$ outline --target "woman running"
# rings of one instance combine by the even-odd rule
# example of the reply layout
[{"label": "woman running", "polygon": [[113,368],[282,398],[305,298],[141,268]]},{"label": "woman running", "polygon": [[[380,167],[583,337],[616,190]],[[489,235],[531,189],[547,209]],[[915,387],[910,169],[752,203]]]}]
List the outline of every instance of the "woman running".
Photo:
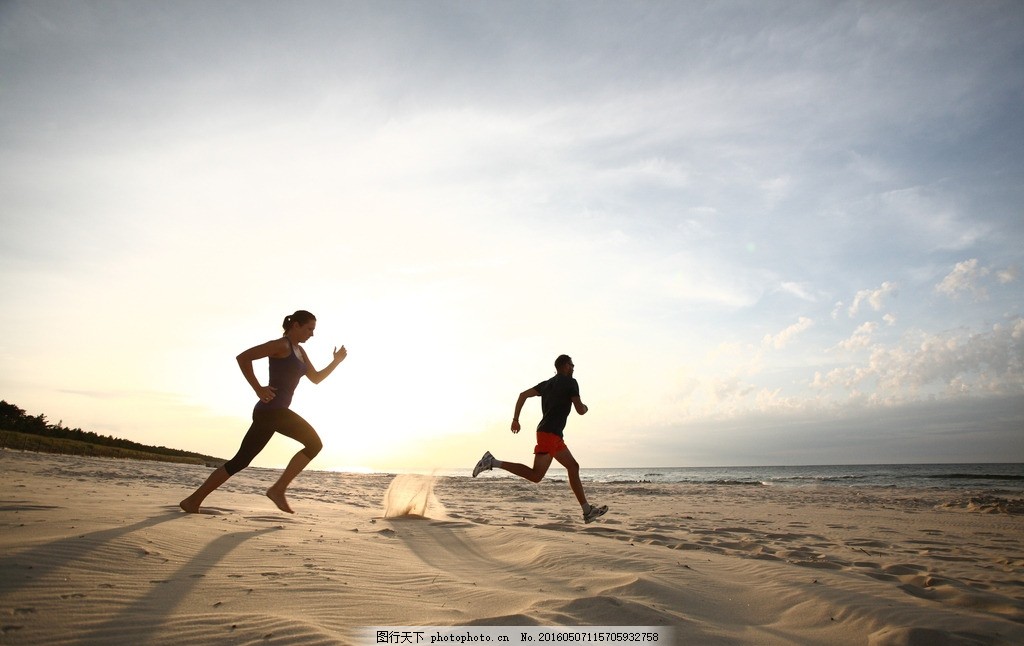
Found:
[{"label": "woman running", "polygon": [[[180,507],[188,513],[198,513],[205,498],[233,475],[246,467],[267,444],[274,433],[278,432],[303,444],[304,448],[295,454],[276,483],[267,490],[266,494],[283,512],[294,513],[287,502],[285,491],[290,483],[321,450],[322,442],[312,426],[289,408],[294,391],[302,376],[306,376],[314,383],[320,383],[347,357],[345,346],[334,349],[332,361],[325,369],[317,371],[312,365],[300,344],[310,339],[314,334],[316,319],[309,311],[299,310],[283,320],[284,333],[282,337],[248,349],[237,356],[237,361],[244,376],[259,398],[252,415],[253,421],[235,456],[213,472],[194,493],[180,502]],[[269,359],[269,384],[262,386],[254,373],[253,362],[265,357]]]}]

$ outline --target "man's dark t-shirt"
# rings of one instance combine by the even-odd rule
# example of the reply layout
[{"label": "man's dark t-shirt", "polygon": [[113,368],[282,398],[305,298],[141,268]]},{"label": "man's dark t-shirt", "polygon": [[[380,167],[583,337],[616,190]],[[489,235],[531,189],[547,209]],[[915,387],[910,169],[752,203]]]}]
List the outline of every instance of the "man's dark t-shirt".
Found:
[{"label": "man's dark t-shirt", "polygon": [[534,387],[541,395],[543,416],[536,430],[562,436],[572,405],[572,397],[579,397],[579,387],[577,382],[574,378],[559,374],[547,380],[538,384]]}]

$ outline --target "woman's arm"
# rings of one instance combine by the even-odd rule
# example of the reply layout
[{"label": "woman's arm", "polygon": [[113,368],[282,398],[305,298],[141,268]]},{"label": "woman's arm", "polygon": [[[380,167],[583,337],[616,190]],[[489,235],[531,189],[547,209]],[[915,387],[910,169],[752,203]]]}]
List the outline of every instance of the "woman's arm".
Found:
[{"label": "woman's arm", "polygon": [[276,389],[269,386],[263,386],[256,377],[253,366],[254,361],[271,356],[280,357],[287,356],[288,342],[282,337],[248,349],[237,355],[236,360],[242,373],[261,401],[267,402],[274,398]]},{"label": "woman's arm", "polygon": [[345,347],[335,348],[333,352],[333,360],[322,370],[316,370],[313,366],[303,348],[300,346],[307,368],[306,375],[309,380],[315,384],[318,384],[328,377],[334,370],[347,356],[347,351]]}]

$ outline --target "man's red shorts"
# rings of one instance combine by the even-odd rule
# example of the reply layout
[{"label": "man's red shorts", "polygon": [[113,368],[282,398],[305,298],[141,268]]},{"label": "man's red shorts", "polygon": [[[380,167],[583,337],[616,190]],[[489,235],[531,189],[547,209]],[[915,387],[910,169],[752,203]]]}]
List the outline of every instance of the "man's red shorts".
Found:
[{"label": "man's red shorts", "polygon": [[537,431],[537,444],[534,451],[535,454],[549,454],[554,455],[568,448],[564,442],[563,437],[555,434],[541,431]]}]

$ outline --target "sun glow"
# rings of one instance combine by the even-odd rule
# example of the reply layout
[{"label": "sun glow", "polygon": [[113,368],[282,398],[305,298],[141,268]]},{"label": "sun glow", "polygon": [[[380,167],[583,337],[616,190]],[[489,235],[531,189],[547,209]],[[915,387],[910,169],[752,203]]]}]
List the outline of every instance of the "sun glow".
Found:
[{"label": "sun glow", "polygon": [[442,310],[447,299],[435,294],[429,298],[416,294],[406,297],[368,302],[346,314],[319,314],[318,337],[305,344],[313,366],[322,369],[335,344],[345,344],[349,356],[328,379],[318,385],[303,383],[296,395],[294,409],[318,429],[325,446],[317,461],[321,468],[333,469],[341,465],[361,465],[373,468],[396,466],[432,466],[444,457],[431,455],[441,438],[480,430],[467,426],[474,417],[474,411],[488,396],[486,380],[474,379],[469,373],[473,368],[473,343],[466,344]]}]

